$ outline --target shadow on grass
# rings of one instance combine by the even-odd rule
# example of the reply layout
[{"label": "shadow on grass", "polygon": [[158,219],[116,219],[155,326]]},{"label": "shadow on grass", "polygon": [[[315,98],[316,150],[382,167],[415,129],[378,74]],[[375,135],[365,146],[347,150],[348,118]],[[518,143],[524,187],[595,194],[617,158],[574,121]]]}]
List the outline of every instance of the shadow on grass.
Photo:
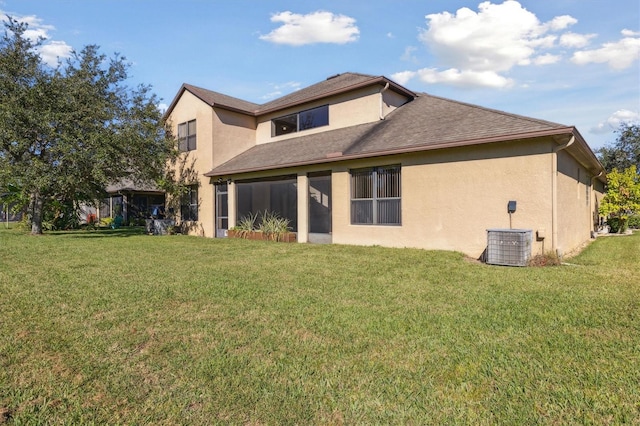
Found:
[{"label": "shadow on grass", "polygon": [[96,238],[129,237],[133,236],[146,235],[146,231],[145,227],[123,227],[125,228],[113,229],[99,229],[89,230],[83,229],[79,230],[59,231],[51,231],[46,233],[45,235],[56,236],[64,236],[72,238]]}]

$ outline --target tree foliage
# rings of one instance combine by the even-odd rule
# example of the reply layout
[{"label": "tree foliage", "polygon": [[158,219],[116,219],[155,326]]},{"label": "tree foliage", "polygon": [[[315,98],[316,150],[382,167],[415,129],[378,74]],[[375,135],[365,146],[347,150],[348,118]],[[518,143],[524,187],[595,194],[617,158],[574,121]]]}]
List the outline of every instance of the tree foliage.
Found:
[{"label": "tree foliage", "polygon": [[610,172],[614,169],[623,170],[628,169],[631,165],[636,165],[636,170],[640,171],[640,124],[636,123],[623,123],[616,132],[618,136],[616,142],[608,146],[603,147],[597,150],[598,157],[607,171]]},{"label": "tree foliage", "polygon": [[637,172],[635,164],[621,172],[614,168],[607,176],[607,191],[599,207],[600,214],[617,218],[620,222],[620,232],[626,230],[627,221],[630,215],[635,213],[640,212],[640,177]]},{"label": "tree foliage", "polygon": [[123,57],[117,54],[108,59],[95,45],[86,46],[66,61],[53,68],[47,66],[37,53],[38,41],[33,41],[24,36],[28,26],[10,18],[5,23],[5,32],[0,42],[0,187],[20,187],[24,199],[28,199],[33,233],[42,233],[43,210],[57,202],[63,203],[95,200],[103,195],[105,186],[126,177],[137,182],[152,182],[162,177],[168,156],[172,153],[174,142],[169,132],[165,130],[161,113],[156,106],[159,101],[148,86],[142,85],[132,88],[126,85],[129,66]]}]

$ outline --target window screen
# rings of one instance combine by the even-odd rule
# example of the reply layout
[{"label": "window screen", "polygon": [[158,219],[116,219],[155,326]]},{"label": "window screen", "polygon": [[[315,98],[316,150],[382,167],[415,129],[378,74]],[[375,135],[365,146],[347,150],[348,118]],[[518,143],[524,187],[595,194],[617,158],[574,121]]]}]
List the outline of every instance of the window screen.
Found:
[{"label": "window screen", "polygon": [[182,152],[194,150],[196,149],[196,120],[191,120],[191,121],[179,124],[178,126],[178,130],[179,150]]},{"label": "window screen", "polygon": [[400,166],[390,166],[365,169],[351,170],[351,224],[380,224],[397,225],[401,224],[401,189]]}]

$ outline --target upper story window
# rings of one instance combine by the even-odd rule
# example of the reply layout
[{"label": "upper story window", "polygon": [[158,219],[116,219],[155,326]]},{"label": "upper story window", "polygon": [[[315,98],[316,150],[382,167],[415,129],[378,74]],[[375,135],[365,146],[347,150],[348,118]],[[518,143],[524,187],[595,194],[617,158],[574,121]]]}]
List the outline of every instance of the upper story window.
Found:
[{"label": "upper story window", "polygon": [[196,149],[196,120],[192,120],[187,122],[181,123],[178,126],[178,131],[179,151],[182,152],[194,150]]},{"label": "upper story window", "polygon": [[328,105],[327,105],[281,117],[272,120],[272,136],[278,136],[318,127],[324,126],[329,124],[329,110]]}]

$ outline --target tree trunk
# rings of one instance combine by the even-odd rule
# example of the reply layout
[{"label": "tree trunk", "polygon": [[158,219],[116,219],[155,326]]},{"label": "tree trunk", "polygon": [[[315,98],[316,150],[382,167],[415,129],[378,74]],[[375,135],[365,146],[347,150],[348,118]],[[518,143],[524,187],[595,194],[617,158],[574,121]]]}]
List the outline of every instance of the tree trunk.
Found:
[{"label": "tree trunk", "polygon": [[40,193],[36,191],[31,194],[30,206],[31,220],[31,235],[38,235],[42,234],[42,224],[44,204],[44,197]]}]

